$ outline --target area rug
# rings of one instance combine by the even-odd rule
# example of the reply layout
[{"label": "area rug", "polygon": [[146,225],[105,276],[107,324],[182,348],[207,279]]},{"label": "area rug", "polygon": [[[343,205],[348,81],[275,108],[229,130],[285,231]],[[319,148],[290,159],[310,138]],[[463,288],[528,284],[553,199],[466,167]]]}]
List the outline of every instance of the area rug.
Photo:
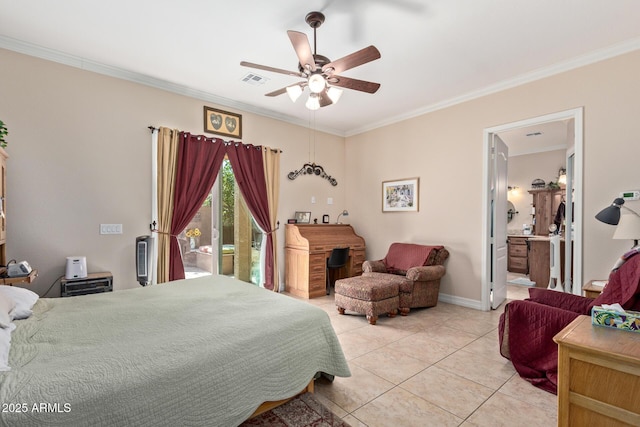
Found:
[{"label": "area rug", "polygon": [[254,426],[269,427],[349,427],[351,426],[334,414],[317,400],[311,393],[305,393],[282,405],[244,422],[240,427]]},{"label": "area rug", "polygon": [[525,278],[519,278],[515,279],[508,281],[508,283],[513,284],[527,286],[534,286],[537,284],[536,283]]}]

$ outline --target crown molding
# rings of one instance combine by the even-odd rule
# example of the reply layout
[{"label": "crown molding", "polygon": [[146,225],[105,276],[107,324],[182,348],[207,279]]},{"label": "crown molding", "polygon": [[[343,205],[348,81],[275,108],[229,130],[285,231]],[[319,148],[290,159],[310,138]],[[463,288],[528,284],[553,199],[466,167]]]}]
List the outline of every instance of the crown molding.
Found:
[{"label": "crown molding", "polygon": [[386,126],[429,113],[509,89],[578,68],[628,53],[640,49],[640,37],[639,37],[576,57],[553,65],[535,70],[474,91],[411,111],[404,114],[388,118],[373,125],[352,130],[346,133],[347,138],[352,136]]},{"label": "crown molding", "polygon": [[[62,52],[0,35],[0,47],[17,52],[89,71],[157,88],[163,90],[213,103],[218,105],[267,117],[307,128],[309,124],[301,119],[212,94],[145,75],[67,54]],[[346,131],[320,126],[315,130],[343,137],[349,137],[386,126],[492,94],[571,70],[618,56],[640,49],[640,37],[617,44],[512,78],[477,90],[392,117],[374,124]]]},{"label": "crown molding", "polygon": [[[0,47],[8,50],[92,72],[148,86],[212,103],[221,106],[267,117],[307,128],[308,122],[298,118],[258,107],[213,94],[146,75],[68,54],[63,52],[48,48],[0,35]],[[345,137],[345,132],[328,127],[317,126],[314,130]]]}]

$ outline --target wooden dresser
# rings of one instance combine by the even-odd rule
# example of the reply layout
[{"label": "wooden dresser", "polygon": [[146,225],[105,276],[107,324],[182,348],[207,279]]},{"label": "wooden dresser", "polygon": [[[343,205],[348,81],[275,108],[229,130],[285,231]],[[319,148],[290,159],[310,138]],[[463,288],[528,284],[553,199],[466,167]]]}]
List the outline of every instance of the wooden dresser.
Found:
[{"label": "wooden dresser", "polygon": [[346,224],[286,224],[285,235],[285,283],[286,291],[294,295],[306,298],[312,298],[326,295],[326,261],[333,249],[340,247],[350,247],[349,261],[336,278],[357,276],[362,274],[362,265],[365,259],[365,242],[363,238],[357,235],[352,227]]},{"label": "wooden dresser", "polygon": [[[528,263],[530,280],[536,282],[536,287],[540,287],[544,288],[548,287],[550,279],[550,237],[531,236],[528,241],[529,245],[529,258]],[[565,270],[565,239],[561,237],[560,244],[560,253],[561,275],[562,283],[566,280]],[[571,264],[571,275],[573,278],[573,267]]]},{"label": "wooden dresser", "polygon": [[532,196],[532,205],[534,209],[534,235],[547,236],[549,232],[549,225],[553,224],[559,206],[561,202],[565,190],[544,188],[542,189],[533,189],[528,191]]},{"label": "wooden dresser", "polygon": [[507,270],[511,272],[524,274],[528,274],[528,248],[527,241],[530,236],[526,235],[508,235],[508,265]]},{"label": "wooden dresser", "polygon": [[592,325],[590,316],[580,316],[554,337],[554,341],[558,344],[558,426],[605,426],[609,427],[626,426],[640,426],[640,333],[612,329]]}]

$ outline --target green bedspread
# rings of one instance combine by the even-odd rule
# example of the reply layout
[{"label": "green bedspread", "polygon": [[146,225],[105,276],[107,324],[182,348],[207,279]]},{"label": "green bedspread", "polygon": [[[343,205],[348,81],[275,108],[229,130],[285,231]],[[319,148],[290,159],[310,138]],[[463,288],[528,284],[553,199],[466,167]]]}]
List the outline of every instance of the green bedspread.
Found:
[{"label": "green bedspread", "polygon": [[28,319],[15,322],[9,361],[12,371],[0,372],[0,426],[38,426],[49,425],[72,426],[236,426],[248,417],[263,401],[287,398],[302,390],[318,370],[337,376],[350,376],[349,369],[327,314],[320,309],[301,301],[222,276],[213,276],[109,293],[54,299],[39,299],[34,308],[34,314]]}]

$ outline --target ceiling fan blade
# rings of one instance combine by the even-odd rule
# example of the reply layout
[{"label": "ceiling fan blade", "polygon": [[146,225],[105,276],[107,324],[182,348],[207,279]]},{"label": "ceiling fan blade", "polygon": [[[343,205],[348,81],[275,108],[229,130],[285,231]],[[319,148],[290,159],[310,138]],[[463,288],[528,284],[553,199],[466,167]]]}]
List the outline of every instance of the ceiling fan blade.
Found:
[{"label": "ceiling fan blade", "polygon": [[266,96],[273,97],[278,96],[282,94],[286,93],[286,87],[274,91],[266,94],[264,95]]},{"label": "ceiling fan blade", "polygon": [[324,107],[333,104],[333,102],[330,98],[327,93],[326,89],[322,91],[322,92],[318,94],[319,98],[320,107]]},{"label": "ceiling fan blade", "polygon": [[273,97],[278,96],[287,92],[287,88],[289,87],[296,86],[300,86],[303,90],[307,83],[308,82],[304,81],[303,82],[296,83],[298,84],[288,86],[269,93],[265,94],[265,96]]},{"label": "ceiling fan blade", "polygon": [[305,77],[300,72],[296,71],[292,71],[271,67],[244,61],[241,61],[240,64],[242,66],[259,69],[266,71],[288,75],[298,77]]},{"label": "ceiling fan blade", "polygon": [[330,74],[339,74],[347,70],[380,58],[381,54],[375,46],[370,46],[329,63],[323,66],[323,72]]},{"label": "ceiling fan blade", "polygon": [[370,82],[336,75],[332,75],[328,80],[331,85],[340,87],[369,93],[375,93],[380,87],[379,83]]},{"label": "ceiling fan blade", "polygon": [[298,31],[289,30],[287,33],[290,39],[299,60],[299,62],[304,68],[309,70],[313,72],[316,70],[316,66],[311,47],[306,34]]}]

